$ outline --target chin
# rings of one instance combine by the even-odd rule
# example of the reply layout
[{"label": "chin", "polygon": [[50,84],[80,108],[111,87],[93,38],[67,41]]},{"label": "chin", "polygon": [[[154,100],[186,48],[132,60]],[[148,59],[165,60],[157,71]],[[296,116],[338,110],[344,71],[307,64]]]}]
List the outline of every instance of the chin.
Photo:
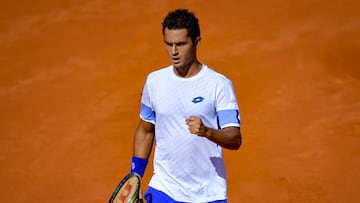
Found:
[{"label": "chin", "polygon": [[172,66],[173,64],[173,67],[177,68],[181,68],[182,66],[182,65],[178,63],[174,64],[173,62]]}]

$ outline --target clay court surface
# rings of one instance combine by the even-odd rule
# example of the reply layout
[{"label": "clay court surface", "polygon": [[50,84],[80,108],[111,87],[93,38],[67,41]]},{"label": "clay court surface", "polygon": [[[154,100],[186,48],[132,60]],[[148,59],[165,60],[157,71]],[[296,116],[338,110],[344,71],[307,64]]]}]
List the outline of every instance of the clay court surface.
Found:
[{"label": "clay court surface", "polygon": [[[132,137],[139,118],[140,96],[145,78],[149,72],[169,64],[162,41],[161,22],[168,11],[178,7],[187,8],[194,11],[199,18],[202,31],[202,43],[199,50],[200,61],[227,75],[233,81],[241,110],[243,145],[239,151],[224,150],[229,182],[229,203],[335,202],[360,203],[360,7],[358,1],[344,0],[327,1],[323,0],[287,1],[283,0],[255,1],[173,1],[147,0],[123,1],[102,1],[98,0],[80,1],[63,0],[53,1],[38,0],[34,1],[3,1],[0,11],[0,202],[22,203],[27,202],[57,202],[61,203],[106,202],[120,179],[128,173],[132,147]],[[150,163],[142,184],[145,190],[153,169]]]}]

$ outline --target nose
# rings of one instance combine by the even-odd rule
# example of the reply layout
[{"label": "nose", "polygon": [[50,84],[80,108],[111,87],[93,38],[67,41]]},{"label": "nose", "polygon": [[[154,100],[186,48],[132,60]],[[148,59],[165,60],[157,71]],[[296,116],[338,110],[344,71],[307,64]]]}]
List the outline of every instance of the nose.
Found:
[{"label": "nose", "polygon": [[176,44],[173,44],[171,50],[171,54],[173,55],[177,55],[178,54],[178,50]]}]

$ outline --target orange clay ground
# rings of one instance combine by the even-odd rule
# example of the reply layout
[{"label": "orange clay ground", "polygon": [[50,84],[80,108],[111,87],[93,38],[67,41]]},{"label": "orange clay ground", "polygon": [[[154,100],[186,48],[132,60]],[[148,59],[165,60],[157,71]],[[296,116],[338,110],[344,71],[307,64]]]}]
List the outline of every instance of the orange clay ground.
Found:
[{"label": "orange clay ground", "polygon": [[[258,1],[177,1],[138,0],[130,1],[101,0],[79,1],[64,0],[52,1],[39,0],[35,1],[3,1],[0,12],[0,202],[8,203],[43,202],[76,203],[90,202],[99,203],[107,202],[116,184],[129,170],[129,164],[132,151],[132,137],[139,118],[140,96],[145,78],[149,72],[169,64],[162,41],[161,22],[168,11],[179,7],[188,8],[196,13],[200,20],[203,40],[199,50],[199,59],[204,63],[225,74],[233,81],[241,110],[243,145],[239,151],[225,151],[229,185],[229,203],[335,202],[360,203],[360,3],[355,0],[320,0],[290,1],[280,0]],[[144,191],[153,170],[150,164],[144,178],[143,187]]]}]

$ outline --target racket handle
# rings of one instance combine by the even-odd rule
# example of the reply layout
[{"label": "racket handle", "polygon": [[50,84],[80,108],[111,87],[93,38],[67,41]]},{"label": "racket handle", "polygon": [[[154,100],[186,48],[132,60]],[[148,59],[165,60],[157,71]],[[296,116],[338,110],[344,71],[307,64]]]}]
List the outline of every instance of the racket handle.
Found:
[{"label": "racket handle", "polygon": [[139,188],[138,200],[137,198],[136,203],[143,203],[143,194],[141,188]]}]

